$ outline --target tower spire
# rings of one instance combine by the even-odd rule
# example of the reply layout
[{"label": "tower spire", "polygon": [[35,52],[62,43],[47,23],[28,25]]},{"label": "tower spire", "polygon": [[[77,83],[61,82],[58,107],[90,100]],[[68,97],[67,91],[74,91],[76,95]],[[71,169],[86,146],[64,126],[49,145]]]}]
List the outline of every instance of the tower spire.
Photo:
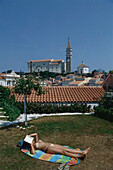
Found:
[{"label": "tower spire", "polygon": [[68,36],[68,41],[67,48],[71,48],[70,39]]},{"label": "tower spire", "polygon": [[72,50],[69,37],[68,38],[68,42],[66,50],[66,72],[72,72]]}]

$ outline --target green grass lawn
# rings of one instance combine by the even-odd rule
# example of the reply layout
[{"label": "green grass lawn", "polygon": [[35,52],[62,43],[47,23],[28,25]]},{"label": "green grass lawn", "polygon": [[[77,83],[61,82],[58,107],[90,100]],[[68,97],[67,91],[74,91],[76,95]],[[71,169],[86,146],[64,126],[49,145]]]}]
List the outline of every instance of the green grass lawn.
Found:
[{"label": "green grass lawn", "polygon": [[5,128],[0,129],[0,170],[4,169],[13,170],[28,169],[48,170],[56,169],[60,165],[55,163],[51,163],[44,161],[34,159],[22,153],[17,146],[16,146],[18,142],[24,138],[26,134],[37,132],[39,136],[39,138],[45,141],[59,144],[64,145],[68,145],[74,148],[84,149],[90,146],[92,148],[88,154],[87,158],[83,161],[80,160],[80,164],[71,167],[70,170],[112,170],[113,168],[113,123],[111,123],[102,119],[98,118],[94,116],[55,116],[53,117],[46,117],[35,120],[30,121],[29,124],[35,125],[32,128],[23,130],[16,127],[16,125]]}]

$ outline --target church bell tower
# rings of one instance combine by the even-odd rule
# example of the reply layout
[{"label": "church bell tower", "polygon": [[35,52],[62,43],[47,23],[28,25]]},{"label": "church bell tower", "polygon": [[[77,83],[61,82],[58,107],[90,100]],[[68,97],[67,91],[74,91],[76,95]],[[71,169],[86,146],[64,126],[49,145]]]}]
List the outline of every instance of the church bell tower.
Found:
[{"label": "church bell tower", "polygon": [[68,42],[66,50],[66,72],[72,72],[72,50],[70,42],[70,39],[68,37]]}]

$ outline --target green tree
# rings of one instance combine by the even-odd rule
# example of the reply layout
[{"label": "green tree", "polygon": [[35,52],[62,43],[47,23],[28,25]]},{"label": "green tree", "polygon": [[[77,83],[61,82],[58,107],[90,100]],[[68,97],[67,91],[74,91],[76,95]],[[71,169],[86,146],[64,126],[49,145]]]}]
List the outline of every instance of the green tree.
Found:
[{"label": "green tree", "polygon": [[4,87],[0,85],[0,102],[4,100],[9,100],[9,96],[11,92],[9,88]]},{"label": "green tree", "polygon": [[16,119],[20,114],[20,109],[15,106],[16,104],[14,95],[12,95],[10,88],[5,87],[1,86],[0,87],[0,105],[6,113],[5,114],[7,117],[8,115],[8,120],[11,121],[17,120]]},{"label": "green tree", "polygon": [[36,74],[31,73],[33,74],[28,74],[30,75],[26,76],[26,78],[22,77],[18,80],[17,80],[15,85],[14,92],[18,94],[23,94],[24,96],[24,106],[25,122],[25,126],[27,126],[27,121],[26,106],[26,99],[29,94],[30,96],[33,90],[35,91],[35,94],[40,95],[44,93],[44,92],[42,88],[39,83],[39,78],[34,75]]},{"label": "green tree", "polygon": [[109,73],[112,74],[113,74],[113,70],[110,70]]}]

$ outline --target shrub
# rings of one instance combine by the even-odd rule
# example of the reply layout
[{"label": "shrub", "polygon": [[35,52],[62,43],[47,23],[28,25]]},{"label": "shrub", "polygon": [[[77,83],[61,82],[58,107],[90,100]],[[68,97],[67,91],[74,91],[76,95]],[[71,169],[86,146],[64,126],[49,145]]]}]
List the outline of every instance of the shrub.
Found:
[{"label": "shrub", "polygon": [[14,95],[11,95],[11,93],[10,89],[2,86],[0,86],[0,106],[3,107],[4,111],[6,112],[6,116],[9,116],[9,121],[13,121],[17,119],[16,118],[20,115],[20,109],[15,106],[16,105],[15,100],[15,99]]},{"label": "shrub", "polygon": [[2,106],[6,113],[6,116],[9,116],[8,120],[11,121],[17,120],[16,119],[20,114],[20,110],[16,107],[15,107],[13,103],[5,101],[2,103]]},{"label": "shrub", "polygon": [[0,85],[0,102],[2,102],[4,100],[8,100],[11,92],[9,88],[6,88]]},{"label": "shrub", "polygon": [[103,99],[99,102],[99,106],[95,108],[95,115],[99,117],[109,121],[112,122],[113,122],[113,97],[110,93],[109,95],[105,94],[102,98]]},{"label": "shrub", "polygon": [[[39,114],[45,113],[49,113],[47,114],[52,113],[57,113],[72,112],[80,112],[85,113],[86,111],[89,112],[90,110],[90,106],[86,107],[88,106],[85,104],[81,104],[81,105],[77,103],[71,104],[70,106],[64,105],[58,106],[57,104],[56,106],[51,104],[44,104],[44,105],[33,103],[27,103],[27,114],[36,113],[41,113]],[[24,113],[24,104],[22,103],[17,103],[16,105],[21,111],[21,113]]]}]

